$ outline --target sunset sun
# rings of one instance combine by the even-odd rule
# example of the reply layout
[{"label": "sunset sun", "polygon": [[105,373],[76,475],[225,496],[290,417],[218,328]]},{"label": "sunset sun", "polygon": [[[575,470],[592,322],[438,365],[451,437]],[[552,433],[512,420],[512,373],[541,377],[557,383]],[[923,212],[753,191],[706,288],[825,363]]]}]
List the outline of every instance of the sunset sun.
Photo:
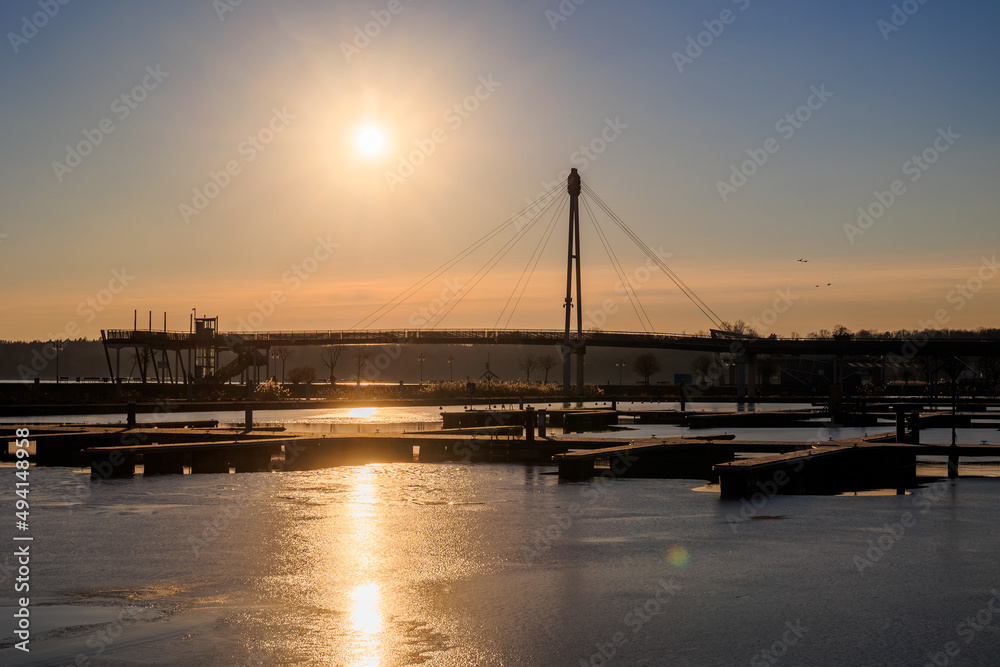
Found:
[{"label": "sunset sun", "polygon": [[379,153],[383,148],[385,144],[385,140],[381,131],[377,127],[369,126],[360,130],[357,135],[356,140],[357,146],[361,152],[367,155],[373,155]]}]

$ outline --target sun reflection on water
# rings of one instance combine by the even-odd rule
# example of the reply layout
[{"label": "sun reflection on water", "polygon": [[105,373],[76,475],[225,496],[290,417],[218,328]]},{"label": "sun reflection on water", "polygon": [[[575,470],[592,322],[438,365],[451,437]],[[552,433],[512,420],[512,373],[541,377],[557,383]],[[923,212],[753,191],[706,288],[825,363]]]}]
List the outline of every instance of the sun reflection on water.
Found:
[{"label": "sun reflection on water", "polygon": [[354,469],[348,497],[349,501],[345,524],[352,549],[347,553],[339,555],[352,562],[347,569],[356,573],[365,583],[353,587],[348,594],[350,626],[354,639],[351,649],[351,667],[377,667],[380,663],[383,623],[381,585],[372,580],[378,569],[378,544],[380,536],[378,519],[376,515],[378,504],[378,492],[374,478],[375,472],[371,467],[365,466]]},{"label": "sun reflection on water", "polygon": [[363,635],[370,636],[379,632],[382,628],[382,619],[380,609],[381,594],[379,585],[375,583],[370,583],[356,586],[350,593],[352,604],[350,615],[353,630]]}]

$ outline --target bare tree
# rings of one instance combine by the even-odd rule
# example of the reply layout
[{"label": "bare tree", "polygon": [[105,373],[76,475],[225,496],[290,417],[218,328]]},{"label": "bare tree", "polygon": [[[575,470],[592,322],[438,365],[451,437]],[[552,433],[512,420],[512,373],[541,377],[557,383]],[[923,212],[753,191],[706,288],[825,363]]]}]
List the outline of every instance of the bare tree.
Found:
[{"label": "bare tree", "polygon": [[151,362],[155,362],[152,351],[149,347],[136,347],[131,354],[133,363],[129,373],[130,378],[135,369],[140,369],[144,384],[146,381],[146,374],[148,366]]},{"label": "bare tree", "polygon": [[908,384],[917,376],[913,365],[909,364],[904,364],[899,369],[897,375],[900,378],[904,381],[904,390],[908,388]]},{"label": "bare tree", "polygon": [[274,350],[280,360],[282,365],[281,382],[283,385],[285,374],[285,362],[294,354],[294,350],[292,348],[283,346],[274,347]]},{"label": "bare tree", "polygon": [[988,389],[992,392],[1000,383],[1000,358],[992,356],[989,356],[980,358],[979,365],[983,379]]},{"label": "bare tree", "polygon": [[295,384],[311,384],[317,380],[317,371],[311,366],[301,365],[292,369],[289,374],[289,379]]},{"label": "bare tree", "polygon": [[722,324],[725,330],[737,335],[754,338],[758,337],[758,333],[749,324],[742,320],[738,320],[732,323],[722,322]]},{"label": "bare tree", "polygon": [[519,358],[518,362],[521,369],[525,371],[526,375],[526,381],[530,383],[530,373],[539,366],[538,361],[532,353]]},{"label": "bare tree", "polygon": [[702,354],[696,357],[692,363],[692,368],[701,378],[702,382],[707,382],[711,380],[711,370],[715,367],[717,362],[712,356]]},{"label": "bare tree", "polygon": [[649,385],[651,376],[661,371],[662,367],[660,362],[654,353],[643,353],[634,359],[632,363],[632,368],[636,375],[643,377],[646,385]]},{"label": "bare tree", "polygon": [[330,384],[334,385],[336,380],[335,373],[335,369],[340,357],[346,348],[341,345],[328,345],[323,347],[321,354],[321,362],[329,369],[330,375]]},{"label": "bare tree", "polygon": [[357,386],[360,387],[362,370],[365,364],[371,358],[371,353],[367,348],[359,347],[355,353],[356,373],[357,373],[356,378]]},{"label": "bare tree", "polygon": [[552,355],[545,355],[537,359],[540,368],[542,368],[545,372],[543,383],[547,383],[549,371],[554,367],[556,360]]}]

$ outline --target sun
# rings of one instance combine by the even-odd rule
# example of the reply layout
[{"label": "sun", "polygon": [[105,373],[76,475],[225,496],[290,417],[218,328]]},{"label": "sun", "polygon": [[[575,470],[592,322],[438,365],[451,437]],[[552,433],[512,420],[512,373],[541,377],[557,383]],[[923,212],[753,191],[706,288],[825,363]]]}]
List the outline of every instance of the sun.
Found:
[{"label": "sun", "polygon": [[356,138],[357,146],[362,153],[369,155],[373,155],[380,152],[385,144],[385,139],[381,131],[377,128],[373,126],[368,126],[361,129],[358,133]]}]

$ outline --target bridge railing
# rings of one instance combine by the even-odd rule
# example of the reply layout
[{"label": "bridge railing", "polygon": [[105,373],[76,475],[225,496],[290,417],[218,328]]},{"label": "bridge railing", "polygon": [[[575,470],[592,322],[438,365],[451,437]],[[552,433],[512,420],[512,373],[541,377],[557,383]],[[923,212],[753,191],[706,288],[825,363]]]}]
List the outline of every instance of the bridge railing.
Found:
[{"label": "bridge railing", "polygon": [[[361,330],[228,332],[194,334],[189,332],[134,330],[108,330],[104,332],[105,341],[110,344],[123,345],[150,345],[199,341],[214,341],[216,345],[227,340],[253,344],[336,344],[339,340],[351,345],[366,344],[387,344],[449,341],[489,341],[509,343],[532,341],[559,343],[564,339],[564,330],[528,329],[401,329]],[[903,343],[916,337],[855,337],[848,339],[841,337],[817,337],[735,338],[690,334],[613,331],[584,331],[584,338],[591,343],[611,342],[618,343],[659,343],[691,341],[709,341],[721,344],[740,341],[762,344],[772,341],[787,343],[837,343],[850,345],[861,343]],[[976,344],[995,344],[999,342],[996,338],[941,335],[930,340],[961,342]]]},{"label": "bridge railing", "polygon": [[[134,330],[107,330],[104,337],[108,342],[121,343],[134,342],[140,344],[158,341],[185,342],[210,338],[233,338],[248,342],[290,342],[331,341],[344,340],[355,344],[359,341],[370,341],[374,343],[392,343],[408,341],[449,339],[508,340],[512,339],[558,341],[564,338],[564,330],[520,329],[383,329],[375,330],[219,332],[211,336],[194,334],[189,332]],[[583,336],[588,340],[614,339],[619,340],[626,338],[655,341],[707,338],[693,334],[677,334],[607,331],[586,331]]]}]

